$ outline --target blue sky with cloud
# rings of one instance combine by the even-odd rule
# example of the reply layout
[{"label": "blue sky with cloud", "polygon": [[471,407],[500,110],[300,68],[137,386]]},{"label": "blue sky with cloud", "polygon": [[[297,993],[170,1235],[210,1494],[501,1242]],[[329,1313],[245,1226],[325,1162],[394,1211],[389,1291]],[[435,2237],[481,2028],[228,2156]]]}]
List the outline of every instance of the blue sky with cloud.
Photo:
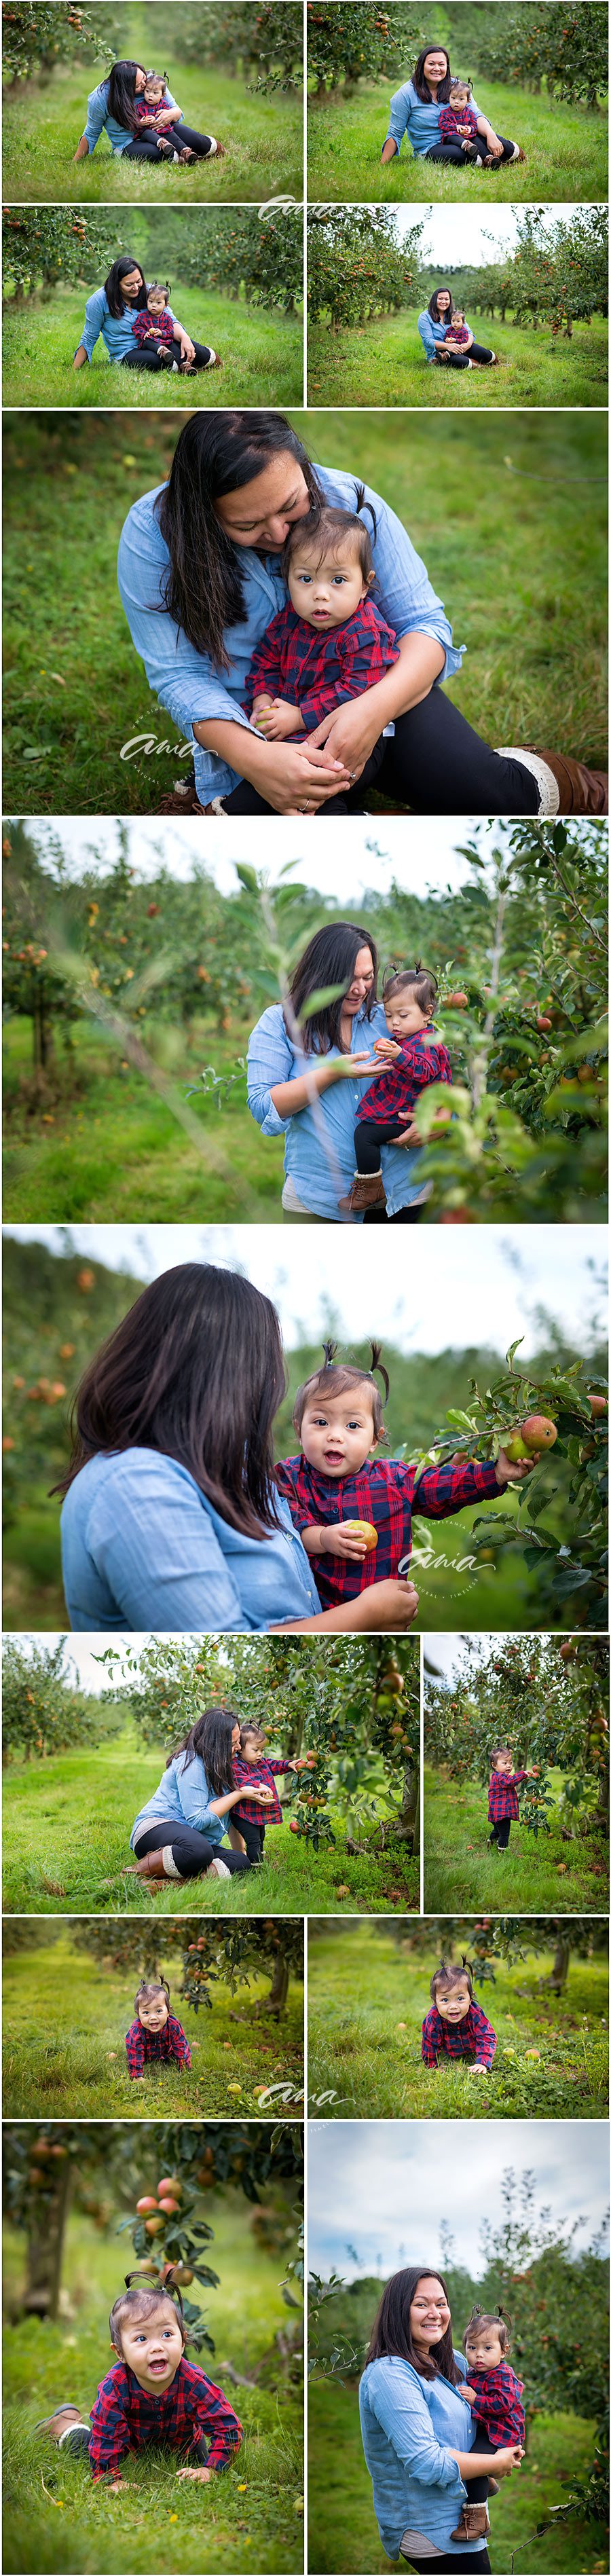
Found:
[{"label": "blue sky with cloud", "polygon": [[540,2121],[484,2122],[467,2128],[463,2123],[386,2122],[311,2122],[309,2131],[308,2268],[327,2278],[333,2268],[346,2280],[371,2273],[384,2278],[406,2262],[441,2263],[440,2225],[446,2221],[455,2238],[454,2258],[478,2276],[483,2268],[480,2239],[481,2218],[495,2219],[501,2212],[501,2176],[511,2167],[516,2174],[533,2174],[537,2210],[544,2206],[558,2224],[580,2222],[574,2243],[582,2251],[603,2223],[608,2203],[608,2140],[603,2124]]}]

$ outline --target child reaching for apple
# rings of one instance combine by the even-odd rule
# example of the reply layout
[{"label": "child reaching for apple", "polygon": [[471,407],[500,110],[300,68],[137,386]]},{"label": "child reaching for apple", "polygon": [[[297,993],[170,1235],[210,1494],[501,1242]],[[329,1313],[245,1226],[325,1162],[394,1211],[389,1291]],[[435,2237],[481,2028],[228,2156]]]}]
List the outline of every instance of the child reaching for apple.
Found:
[{"label": "child reaching for apple", "polygon": [[371,1370],[335,1363],[335,1343],[324,1343],[324,1364],[298,1388],[292,1420],[300,1441],[300,1455],[276,1464],[275,1477],[280,1492],[287,1498],[294,1525],[313,1564],[321,1608],[335,1607],[383,1578],[406,1574],[411,1550],[413,1511],[436,1520],[447,1517],[482,1499],[494,1500],[507,1484],[524,1480],[536,1462],[532,1455],[513,1463],[502,1446],[496,1460],[456,1462],[422,1468],[373,1456],[384,1434],[382,1403],[374,1372],[380,1373],[388,1400],[389,1380],[380,1358],[380,1344],[372,1343]]},{"label": "child reaching for apple", "polygon": [[[476,2421],[475,2439],[471,2447],[471,2456],[478,2451],[500,2453],[515,2448],[519,2459],[525,2440],[525,2419],[522,2404],[523,2386],[509,2365],[510,2323],[499,2306],[495,2317],[475,2306],[464,2333],[464,2349],[468,2379],[459,2383],[457,2392],[470,2406]],[[497,2491],[498,2480],[485,2475],[480,2479],[469,2479],[469,2501],[462,2506],[457,2525],[451,2536],[458,2543],[486,2537],[489,2526],[486,2498]]]},{"label": "child reaching for apple", "polygon": [[499,1745],[492,1753],[492,1768],[488,1796],[488,1821],[493,1826],[489,1838],[490,1846],[500,1851],[508,1848],[512,1820],[517,1820],[519,1813],[519,1790],[527,1779],[539,1777],[537,1766],[514,1771],[512,1750],[505,1745]]},{"label": "child reaching for apple", "polygon": [[[404,1139],[405,1127],[424,1089],[434,1083],[452,1084],[452,1070],[446,1046],[433,1034],[433,1016],[437,986],[435,977],[419,966],[390,975],[385,981],[382,996],[389,1036],[374,1040],[373,1052],[380,1060],[380,1077],[369,1084],[359,1104],[354,1137],[356,1172],[348,1204],[351,1215],[375,1204],[380,1195],[381,1146]],[[419,1221],[419,1201],[401,1211],[402,1217]],[[446,1123],[450,1116],[450,1109],[444,1109],[439,1124]]]},{"label": "child reaching for apple", "polygon": [[486,2016],[474,2000],[472,1967],[463,1953],[462,1966],[441,1962],[432,1975],[430,1983],[431,2006],[422,2025],[421,2057],[427,2066],[437,2068],[441,2056],[467,2061],[476,2072],[487,2071],[493,2063],[497,2045],[496,2035]]},{"label": "child reaching for apple", "polygon": [[235,1848],[245,1849],[251,1866],[260,1866],[264,1856],[265,1825],[283,1824],[283,1811],[275,1785],[276,1777],[289,1772],[298,1774],[306,1768],[313,1768],[316,1758],[314,1754],[298,1758],[265,1757],[265,1732],[252,1722],[245,1722],[240,1728],[240,1752],[231,1759],[235,1786],[244,1781],[246,1789],[264,1786],[270,1790],[273,1803],[262,1810],[247,1796],[233,1807],[228,1838]]},{"label": "child reaching for apple", "polygon": [[169,2266],[163,2285],[147,2285],[135,2272],[125,2277],[125,2289],[114,2302],[109,2319],[111,2345],[118,2358],[100,2384],[89,2422],[84,2422],[78,2404],[62,2403],[35,2427],[69,2454],[88,2460],[94,2482],[107,2480],[110,2493],[124,2488],[123,2464],[129,2452],[140,2453],[151,2445],[168,2447],[178,2454],[177,2476],[203,2482],[227,2470],[243,2436],[240,2422],[224,2395],[185,2354],[187,2336],[180,2290],[174,2269]]},{"label": "child reaching for apple", "polygon": [[169,1988],[164,1978],[141,1982],[134,1999],[135,2019],[125,2035],[129,2080],[142,2080],[150,2064],[172,2064],[189,2069],[191,2062],[191,2050],[185,2033],[178,2019],[171,2013]]}]

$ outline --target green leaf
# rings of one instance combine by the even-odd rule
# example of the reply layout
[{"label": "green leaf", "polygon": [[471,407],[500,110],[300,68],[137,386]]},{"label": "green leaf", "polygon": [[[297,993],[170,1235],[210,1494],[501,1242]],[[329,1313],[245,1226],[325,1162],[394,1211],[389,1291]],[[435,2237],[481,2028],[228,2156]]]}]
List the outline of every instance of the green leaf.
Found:
[{"label": "green leaf", "polygon": [[326,1008],[333,1002],[344,997],[345,985],[335,984],[318,990],[311,994],[302,1007],[301,1014],[302,1020],[307,1020],[318,1012]]},{"label": "green leaf", "polygon": [[523,1335],[516,1338],[506,1354],[506,1363],[508,1368],[512,1369],[516,1350],[521,1346],[525,1337]]},{"label": "green leaf", "polygon": [[244,862],[236,863],[236,873],[240,882],[245,889],[253,893],[257,894],[259,890],[258,878],[255,870]]}]

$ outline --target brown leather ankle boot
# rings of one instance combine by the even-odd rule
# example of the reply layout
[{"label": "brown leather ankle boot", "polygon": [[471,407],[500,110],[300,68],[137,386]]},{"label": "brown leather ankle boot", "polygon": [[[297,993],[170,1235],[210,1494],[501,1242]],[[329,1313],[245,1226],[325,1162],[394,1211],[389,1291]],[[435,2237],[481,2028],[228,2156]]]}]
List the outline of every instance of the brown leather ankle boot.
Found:
[{"label": "brown leather ankle boot", "polygon": [[453,2541],[469,2542],[477,2538],[486,2538],[490,2528],[486,2503],[478,2504],[464,2504],[460,2513],[459,2523],[450,2536]]}]

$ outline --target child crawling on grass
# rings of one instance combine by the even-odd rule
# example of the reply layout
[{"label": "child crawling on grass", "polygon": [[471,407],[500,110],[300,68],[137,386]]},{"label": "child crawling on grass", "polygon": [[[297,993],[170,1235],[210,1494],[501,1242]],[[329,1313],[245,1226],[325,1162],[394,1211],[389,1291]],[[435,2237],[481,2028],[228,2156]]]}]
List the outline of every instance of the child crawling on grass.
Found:
[{"label": "child crawling on grass", "polygon": [[[476,2423],[475,2439],[471,2449],[471,2456],[478,2451],[499,2451],[516,2445],[521,2452],[525,2439],[525,2419],[522,2404],[523,2386],[509,2365],[510,2323],[499,2306],[495,2316],[483,2312],[475,2305],[465,2331],[463,2344],[468,2378],[459,2383],[457,2393],[469,2404]],[[464,2504],[451,2540],[461,2542],[485,2537],[489,2529],[486,2498],[497,2491],[498,2483],[494,2478],[469,2479],[469,2502]]]},{"label": "child crawling on grass", "polygon": [[[404,1138],[405,1127],[425,1089],[433,1083],[452,1084],[452,1069],[447,1049],[434,1032],[433,1017],[437,987],[436,978],[418,965],[415,969],[392,973],[385,979],[382,998],[387,1022],[388,1037],[374,1040],[373,1053],[380,1061],[380,1075],[369,1084],[358,1106],[354,1140],[356,1172],[348,1204],[350,1214],[373,1206],[382,1195],[380,1182],[381,1146]],[[420,1201],[401,1214],[419,1220]],[[443,1112],[444,1123],[450,1116],[449,1108]]]},{"label": "child crawling on grass", "polygon": [[141,2080],[151,2065],[168,2064],[189,2068],[191,2064],[191,2050],[185,2033],[178,2019],[171,2013],[169,1989],[165,1978],[141,1982],[134,1999],[135,2018],[125,2036],[129,2080]]},{"label": "child crawling on grass", "polygon": [[490,1847],[500,1851],[508,1848],[512,1820],[517,1820],[519,1813],[519,1790],[527,1779],[539,1777],[537,1767],[514,1771],[512,1751],[507,1745],[499,1745],[493,1753],[488,1798],[488,1821],[493,1826],[489,1838]]},{"label": "child crawling on grass", "polygon": [[[247,678],[244,707],[256,730],[269,740],[301,741],[340,706],[379,682],[400,657],[395,634],[369,596],[375,577],[369,533],[359,515],[364,499],[363,486],[356,485],[356,514],[333,506],[314,507],[289,530],[280,564],[289,593],[289,603],[274,616],[253,656]],[[359,791],[376,777],[384,756],[384,738],[381,734],[360,774]],[[333,799],[335,813],[346,809],[340,797]]]},{"label": "child crawling on grass", "polygon": [[483,1498],[494,1499],[510,1482],[521,1481],[536,1461],[510,1461],[501,1447],[496,1462],[455,1461],[423,1468],[373,1455],[385,1435],[381,1399],[373,1374],[380,1373],[388,1400],[389,1378],[380,1361],[380,1344],[372,1343],[371,1370],[335,1363],[335,1343],[324,1343],[324,1364],[298,1388],[292,1421],[300,1440],[300,1454],[277,1464],[274,1473],[279,1490],[288,1500],[292,1519],[313,1566],[321,1608],[335,1607],[380,1579],[407,1574],[411,1550],[413,1512],[435,1519],[448,1517]]},{"label": "child crawling on grass", "polygon": [[468,2062],[474,2071],[487,2071],[492,2065],[497,2045],[496,2034],[481,2008],[474,2000],[472,1967],[463,1953],[462,1966],[441,1962],[434,1972],[430,1982],[431,2006],[422,2025],[421,2057],[428,2067],[437,2067],[441,2057]]},{"label": "child crawling on grass", "polygon": [[126,2485],[121,2471],[128,2453],[163,2444],[179,2454],[178,2478],[206,2482],[227,2469],[243,2437],[240,2422],[222,2392],[185,2355],[187,2337],[180,2289],[171,2269],[163,2286],[146,2286],[136,2274],[125,2275],[125,2288],[112,2305],[109,2321],[110,2338],[117,2360],[99,2386],[89,2424],[82,2419],[79,2406],[63,2402],[35,2428],[50,2437],[65,2453],[88,2459],[94,2482],[105,2480],[114,2494]]},{"label": "child crawling on grass", "polygon": [[231,1759],[235,1786],[242,1782],[247,1790],[254,1785],[268,1787],[274,1801],[264,1812],[247,1796],[233,1807],[231,1822],[229,1826],[229,1839],[235,1847],[245,1849],[251,1866],[260,1866],[264,1856],[265,1824],[283,1824],[283,1811],[275,1785],[276,1777],[290,1772],[298,1774],[303,1770],[314,1766],[315,1758],[313,1754],[300,1758],[281,1758],[265,1756],[265,1732],[252,1722],[245,1722],[240,1728],[240,1752]]}]

